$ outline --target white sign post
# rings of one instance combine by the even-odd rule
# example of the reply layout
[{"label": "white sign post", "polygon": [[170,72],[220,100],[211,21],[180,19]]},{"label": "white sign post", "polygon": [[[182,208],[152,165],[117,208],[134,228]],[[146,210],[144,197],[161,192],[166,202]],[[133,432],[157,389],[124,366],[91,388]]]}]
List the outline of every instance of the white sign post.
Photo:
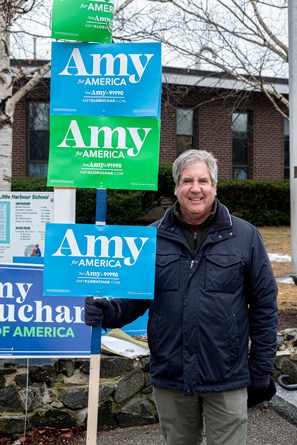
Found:
[{"label": "white sign post", "polygon": [[76,199],[76,189],[72,188],[64,188],[54,187],[54,221],[56,223],[75,223]]}]

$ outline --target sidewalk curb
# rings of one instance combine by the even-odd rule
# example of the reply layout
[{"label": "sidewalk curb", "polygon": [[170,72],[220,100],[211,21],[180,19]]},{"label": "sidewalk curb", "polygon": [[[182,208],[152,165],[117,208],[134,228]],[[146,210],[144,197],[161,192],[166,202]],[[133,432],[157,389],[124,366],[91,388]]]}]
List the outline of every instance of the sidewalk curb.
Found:
[{"label": "sidewalk curb", "polygon": [[277,391],[275,395],[272,399],[269,404],[276,412],[288,420],[295,425],[297,425],[297,390],[287,390],[283,388],[276,384]]}]

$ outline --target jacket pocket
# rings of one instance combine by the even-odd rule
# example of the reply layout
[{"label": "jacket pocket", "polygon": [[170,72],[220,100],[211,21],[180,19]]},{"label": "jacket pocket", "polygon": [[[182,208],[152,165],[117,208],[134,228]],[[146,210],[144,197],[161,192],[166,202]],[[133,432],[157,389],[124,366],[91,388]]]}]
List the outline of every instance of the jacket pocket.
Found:
[{"label": "jacket pocket", "polygon": [[179,260],[180,256],[176,254],[172,254],[164,255],[156,254],[156,278],[155,283],[156,291],[168,291],[177,290],[179,286]]},{"label": "jacket pocket", "polygon": [[243,267],[243,263],[240,257],[231,255],[220,255],[215,254],[206,256],[206,280],[205,287],[206,291],[232,293],[236,291],[244,278]]},{"label": "jacket pocket", "polygon": [[239,348],[239,333],[236,316],[237,315],[233,314],[227,319],[226,328],[229,347],[229,367],[231,368],[233,365],[238,359],[240,346]]},{"label": "jacket pocket", "polygon": [[158,338],[159,325],[160,321],[160,318],[155,312],[148,324],[148,343],[149,349],[151,354],[156,354],[157,350]]}]

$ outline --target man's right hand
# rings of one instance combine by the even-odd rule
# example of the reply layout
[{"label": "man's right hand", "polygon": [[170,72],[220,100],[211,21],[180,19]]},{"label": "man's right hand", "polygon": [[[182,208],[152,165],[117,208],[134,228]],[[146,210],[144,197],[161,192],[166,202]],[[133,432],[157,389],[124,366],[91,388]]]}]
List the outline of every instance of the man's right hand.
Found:
[{"label": "man's right hand", "polygon": [[91,297],[87,297],[85,300],[85,307],[84,305],[85,313],[85,324],[89,326],[97,326],[102,320],[102,326],[107,327],[108,323],[112,321],[116,318],[117,313],[116,312],[116,305],[112,304],[112,302],[105,298]]}]

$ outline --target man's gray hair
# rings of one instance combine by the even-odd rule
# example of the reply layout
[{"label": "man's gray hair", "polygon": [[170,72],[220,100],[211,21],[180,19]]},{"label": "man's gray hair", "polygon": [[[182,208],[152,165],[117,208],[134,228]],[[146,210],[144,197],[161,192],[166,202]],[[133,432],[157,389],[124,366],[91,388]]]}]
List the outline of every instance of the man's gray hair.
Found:
[{"label": "man's gray hair", "polygon": [[191,149],[184,152],[174,161],[172,168],[172,175],[175,185],[179,185],[180,176],[183,169],[189,165],[194,163],[198,161],[202,161],[206,163],[208,167],[211,179],[213,185],[217,184],[218,178],[218,170],[217,161],[211,153],[204,150]]}]

